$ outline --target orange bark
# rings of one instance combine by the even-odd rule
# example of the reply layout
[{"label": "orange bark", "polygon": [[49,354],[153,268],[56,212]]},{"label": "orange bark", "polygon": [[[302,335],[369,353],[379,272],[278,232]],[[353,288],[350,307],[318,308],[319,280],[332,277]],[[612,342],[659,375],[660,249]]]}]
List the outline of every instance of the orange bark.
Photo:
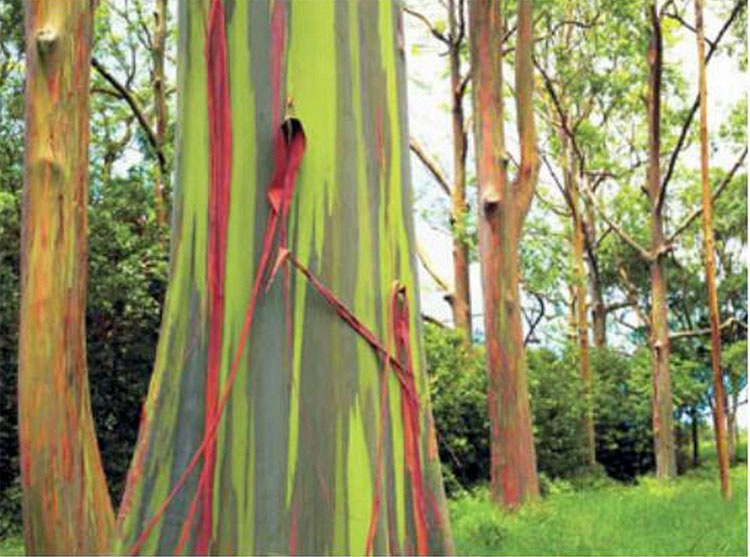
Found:
[{"label": "orange bark", "polygon": [[26,166],[22,222],[20,339],[19,344],[19,411],[25,547],[30,554],[87,554],[107,552],[114,520],[95,435],[89,397],[85,340],[85,310],[87,283],[87,227],[90,47],[91,43],[93,2],[60,2],[56,0],[34,0],[26,4],[27,68],[26,99]]},{"label": "orange bark", "polygon": [[704,252],[711,334],[711,361],[714,383],[715,402],[713,415],[722,494],[726,500],[732,495],[729,480],[729,459],[727,447],[727,424],[723,378],[721,367],[721,347],[720,324],[714,253],[714,242],[712,220],[712,198],[709,180],[709,170],[707,108],[707,100],[702,0],[695,0],[696,32],[698,51],[700,112],[700,138]]},{"label": "orange bark", "polygon": [[526,359],[523,343],[519,293],[519,240],[525,216],[530,205],[537,179],[538,164],[532,102],[533,84],[531,53],[532,41],[531,0],[520,0],[518,6],[519,22],[516,57],[516,89],[519,134],[521,138],[521,161],[516,182],[511,185],[506,176],[507,156],[504,145],[502,56],[500,47],[504,29],[500,0],[477,0],[470,3],[471,51],[473,75],[474,128],[476,145],[479,200],[479,245],[482,276],[488,377],[488,401],[491,423],[491,479],[493,500],[511,508],[538,496],[539,489],[528,392]]}]

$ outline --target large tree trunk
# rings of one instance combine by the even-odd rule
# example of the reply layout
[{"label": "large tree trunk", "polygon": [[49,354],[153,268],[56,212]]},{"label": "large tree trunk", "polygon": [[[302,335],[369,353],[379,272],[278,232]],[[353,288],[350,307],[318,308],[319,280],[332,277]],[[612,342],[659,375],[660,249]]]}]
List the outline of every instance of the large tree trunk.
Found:
[{"label": "large tree trunk", "polygon": [[661,478],[671,478],[677,475],[675,449],[673,433],[673,407],[669,359],[670,352],[667,313],[666,243],[663,221],[663,191],[660,178],[660,97],[662,66],[662,40],[660,23],[655,4],[649,5],[648,14],[652,29],[647,58],[648,66],[648,130],[649,140],[648,185],[651,219],[651,246],[652,258],[650,265],[652,288],[652,321],[651,340],[653,375],[653,393],[652,410],[657,476]]},{"label": "large tree trunk", "polygon": [[729,480],[729,461],[727,449],[727,424],[723,378],[721,366],[721,337],[715,264],[715,255],[712,219],[712,196],[710,188],[708,138],[706,75],[702,4],[702,0],[695,0],[696,32],[698,51],[700,112],[700,135],[703,231],[704,241],[704,255],[711,335],[711,364],[713,373],[715,401],[714,408],[714,425],[722,495],[726,500],[732,495]]},{"label": "large tree trunk", "polygon": [[[464,89],[462,85],[461,66],[461,43],[456,40],[459,34],[459,26],[456,16],[455,0],[449,0],[448,9],[451,44],[449,48],[451,95],[451,113],[452,117],[454,174],[451,195],[452,212],[451,217],[453,245],[454,287],[452,306],[455,327],[464,333],[466,341],[470,342],[472,334],[471,303],[469,275],[469,251],[467,227],[468,206],[466,200],[466,168],[467,146],[463,106]],[[462,1],[458,9],[464,10]]]},{"label": "large tree trunk", "polygon": [[94,430],[89,396],[85,336],[85,310],[87,286],[87,238],[89,106],[89,72],[93,1],[63,2],[56,0],[37,0],[26,3],[26,166],[22,220],[20,335],[19,344],[19,427],[25,547],[29,554],[86,554],[106,552],[114,520]]},{"label": "large tree trunk", "polygon": [[[427,553],[452,552],[421,344],[415,266],[400,14],[392,2],[227,2],[190,1],[179,2],[180,21],[177,186],[174,197],[171,272],[155,368],[118,524],[117,551],[255,554]],[[391,334],[412,339],[400,347],[414,354],[413,375],[385,370],[381,359],[319,291],[312,279],[288,267],[291,261],[305,266],[396,354]],[[395,321],[389,297],[395,279],[403,282],[412,311],[407,322]],[[288,246],[293,258],[284,258],[286,208],[276,193],[286,194],[291,184],[296,192],[289,212]],[[285,262],[267,291],[260,278],[268,275],[278,252]],[[279,217],[282,237],[272,243],[265,239]],[[306,149],[295,185],[294,168],[306,140]],[[280,127],[286,116],[298,119],[284,127],[290,133],[282,139]],[[281,189],[266,194],[270,180]]]},{"label": "large tree trunk", "polygon": [[473,73],[473,100],[479,198],[479,245],[483,287],[485,336],[489,380],[488,401],[491,424],[491,478],[493,499],[510,507],[538,496],[539,490],[528,391],[519,298],[519,237],[533,194],[538,168],[531,98],[533,86],[531,60],[532,36],[531,1],[520,0],[516,62],[519,129],[521,140],[521,161],[517,183],[511,186],[506,175],[507,155],[505,151],[503,121],[502,39],[504,31],[500,0],[477,0],[470,3],[471,53]]}]

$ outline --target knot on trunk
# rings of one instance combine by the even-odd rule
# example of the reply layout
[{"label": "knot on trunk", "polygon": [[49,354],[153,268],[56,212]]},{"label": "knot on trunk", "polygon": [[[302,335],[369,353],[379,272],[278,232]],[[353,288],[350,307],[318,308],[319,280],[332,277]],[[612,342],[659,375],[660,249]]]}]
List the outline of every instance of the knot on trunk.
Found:
[{"label": "knot on trunk", "polygon": [[35,38],[38,51],[41,57],[44,58],[48,57],[55,47],[58,41],[59,37],[56,31],[50,27],[43,27],[36,32]]}]

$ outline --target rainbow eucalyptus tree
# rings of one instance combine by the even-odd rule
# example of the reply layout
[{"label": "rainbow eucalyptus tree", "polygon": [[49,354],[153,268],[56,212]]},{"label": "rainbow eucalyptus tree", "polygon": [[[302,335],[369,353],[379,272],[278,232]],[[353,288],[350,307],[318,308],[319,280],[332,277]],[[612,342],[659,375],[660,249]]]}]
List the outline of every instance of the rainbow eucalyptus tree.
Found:
[{"label": "rainbow eucalyptus tree", "polygon": [[32,554],[70,554],[106,552],[110,539],[114,518],[97,445],[91,411],[86,360],[85,325],[85,305],[87,286],[87,238],[89,71],[93,2],[60,2],[56,0],[32,0],[26,4],[26,144],[22,220],[21,278],[21,301],[19,335],[19,427],[26,551]]},{"label": "rainbow eucalyptus tree", "polygon": [[495,501],[511,507],[538,496],[539,490],[528,390],[526,358],[523,343],[519,290],[519,243],[525,217],[530,207],[536,185],[539,164],[533,115],[532,16],[532,0],[519,0],[516,54],[516,93],[518,126],[521,148],[520,166],[515,182],[508,180],[506,169],[508,157],[505,147],[503,112],[502,38],[505,32],[500,0],[475,0],[469,4],[470,28],[470,45],[473,73],[473,98],[479,204],[479,248],[482,277],[488,379],[488,402],[491,424],[491,472],[492,496]]},{"label": "rainbow eucalyptus tree", "polygon": [[406,312],[407,305],[417,308],[405,106],[403,41],[399,12],[393,2],[256,2],[191,0],[179,3],[178,130],[170,279],[155,366],[116,531],[116,552],[162,553],[435,553],[451,551],[440,468],[429,406],[418,311]]}]

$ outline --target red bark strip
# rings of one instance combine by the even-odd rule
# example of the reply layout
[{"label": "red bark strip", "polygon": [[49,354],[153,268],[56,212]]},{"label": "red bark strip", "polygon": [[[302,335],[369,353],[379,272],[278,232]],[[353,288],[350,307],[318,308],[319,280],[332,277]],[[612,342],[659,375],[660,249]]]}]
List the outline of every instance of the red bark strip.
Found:
[{"label": "red bark strip", "polygon": [[[231,148],[232,138],[224,7],[222,0],[213,0],[210,8],[205,53],[207,67],[210,162],[209,219],[209,232],[207,260],[208,317],[209,321],[205,410],[205,431],[209,430],[211,422],[215,420],[216,407],[218,401],[224,314],[224,293],[228,216],[230,204],[231,164]],[[201,518],[196,546],[197,554],[207,554],[212,532],[212,511],[214,472],[216,456],[215,439],[206,446],[201,482]]]},{"label": "red bark strip", "polygon": [[[228,377],[226,381],[212,419],[205,430],[203,440],[169,494],[148,523],[129,553],[133,555],[137,554],[160,519],[177,494],[181,489],[210,444],[214,442],[223,413],[234,383],[251,329],[255,310],[272,253],[273,244],[278,227],[280,214],[286,214],[293,195],[293,188],[305,148],[305,136],[301,128],[290,138],[288,147],[281,136],[282,146],[268,191],[270,213],[263,241],[263,249],[254,282],[250,300],[247,307],[245,319]],[[186,520],[188,530],[193,513],[189,514]],[[195,497],[201,492],[200,484]]]}]

